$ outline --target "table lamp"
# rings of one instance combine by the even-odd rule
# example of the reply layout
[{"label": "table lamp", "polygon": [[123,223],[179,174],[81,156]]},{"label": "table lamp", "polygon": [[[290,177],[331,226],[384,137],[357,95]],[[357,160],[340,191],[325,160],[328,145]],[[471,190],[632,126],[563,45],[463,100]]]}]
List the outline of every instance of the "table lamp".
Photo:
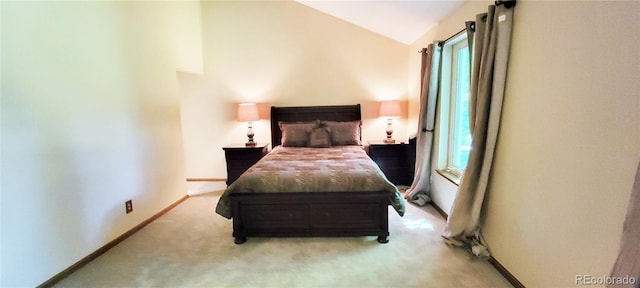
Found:
[{"label": "table lamp", "polygon": [[400,101],[396,100],[389,101],[381,101],[380,104],[379,116],[387,118],[386,138],[383,143],[395,143],[395,141],[392,137],[393,132],[392,123],[393,118],[399,118],[401,114]]},{"label": "table lamp", "polygon": [[255,134],[252,128],[252,122],[259,120],[259,116],[257,106],[255,103],[241,103],[238,107],[237,120],[240,122],[248,122],[248,133],[247,131],[248,142],[246,142],[246,147],[257,146],[253,139]]}]

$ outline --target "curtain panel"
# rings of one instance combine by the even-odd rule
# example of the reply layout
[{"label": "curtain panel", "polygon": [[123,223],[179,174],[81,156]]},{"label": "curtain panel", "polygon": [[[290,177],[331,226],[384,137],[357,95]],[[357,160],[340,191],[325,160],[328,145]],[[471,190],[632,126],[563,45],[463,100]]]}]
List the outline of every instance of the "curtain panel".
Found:
[{"label": "curtain panel", "polygon": [[409,201],[418,205],[422,206],[431,201],[429,194],[431,189],[430,184],[432,151],[435,123],[436,109],[440,83],[441,57],[441,48],[438,42],[434,42],[425,49],[422,50],[422,57],[421,74],[422,78],[421,87],[420,107],[418,129],[416,136],[416,160],[414,178],[412,184],[405,193],[405,198]]},{"label": "curtain panel", "polygon": [[629,277],[634,277],[635,281],[628,281],[628,285],[621,281],[623,284],[618,285],[617,283],[610,284],[606,287],[640,287],[640,164],[637,169],[634,183],[630,198],[624,223],[618,256],[616,261],[612,269],[611,275],[612,279],[629,279]]},{"label": "curtain panel", "polygon": [[477,15],[474,25],[468,22],[467,26],[476,30],[467,29],[468,38],[473,39],[473,45],[471,49],[472,60],[471,85],[469,105],[470,125],[472,137],[472,144],[467,166],[463,174],[459,188],[450,213],[445,231],[442,236],[447,244],[469,248],[478,257],[490,257],[489,252],[481,234],[481,213],[494,157],[500,123],[506,78],[508,56],[510,48],[513,12],[512,5],[491,5],[486,13]]}]

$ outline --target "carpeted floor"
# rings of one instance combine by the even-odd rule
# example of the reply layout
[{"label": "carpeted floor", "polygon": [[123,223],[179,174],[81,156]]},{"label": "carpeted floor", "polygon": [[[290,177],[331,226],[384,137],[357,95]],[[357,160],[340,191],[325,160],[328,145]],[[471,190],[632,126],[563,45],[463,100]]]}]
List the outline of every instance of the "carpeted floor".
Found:
[{"label": "carpeted floor", "polygon": [[512,287],[487,261],[471,259],[467,252],[446,246],[440,236],[446,221],[430,206],[422,208],[407,204],[407,214],[401,218],[390,207],[390,243],[380,245],[374,237],[328,238],[249,238],[245,244],[235,245],[231,236],[232,228],[231,221],[218,215],[213,211],[221,192],[213,192],[191,197],[171,211],[57,284],[55,287]]}]

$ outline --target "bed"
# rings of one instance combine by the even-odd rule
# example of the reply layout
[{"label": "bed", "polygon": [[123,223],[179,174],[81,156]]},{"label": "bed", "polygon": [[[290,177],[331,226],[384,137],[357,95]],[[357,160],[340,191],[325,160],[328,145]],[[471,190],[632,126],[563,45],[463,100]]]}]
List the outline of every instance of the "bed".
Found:
[{"label": "bed", "polygon": [[[330,134],[329,126],[335,132],[330,137],[335,136],[342,126],[330,126],[356,123],[361,121],[360,105],[344,105],[339,106],[271,107],[271,129],[272,151],[250,168],[225,190],[216,207],[216,213],[233,220],[233,235],[235,244],[242,244],[250,237],[329,237],[352,236],[376,236],[379,243],[389,242],[388,213],[390,204],[401,217],[404,212],[404,203],[397,189],[384,175],[377,166],[365,153],[357,138],[356,143],[348,142],[325,146],[313,146],[313,135]],[[302,122],[312,125],[310,142],[293,145],[296,136],[285,126],[289,123],[300,126]],[[360,137],[360,124],[356,136]]]}]

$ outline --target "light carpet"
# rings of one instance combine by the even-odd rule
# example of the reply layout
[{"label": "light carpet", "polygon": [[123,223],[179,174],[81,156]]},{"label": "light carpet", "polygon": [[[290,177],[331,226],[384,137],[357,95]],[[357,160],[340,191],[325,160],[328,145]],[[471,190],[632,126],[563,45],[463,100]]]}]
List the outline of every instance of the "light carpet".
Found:
[{"label": "light carpet", "polygon": [[473,259],[463,250],[449,247],[444,244],[440,235],[446,222],[431,206],[423,208],[407,203],[407,213],[403,218],[390,208],[389,215],[390,243],[380,245],[374,237],[320,238],[250,238],[241,246],[233,243],[231,221],[215,214],[214,209],[221,191],[191,197],[184,202],[104,254],[58,283],[55,287],[513,287],[486,261]]}]

